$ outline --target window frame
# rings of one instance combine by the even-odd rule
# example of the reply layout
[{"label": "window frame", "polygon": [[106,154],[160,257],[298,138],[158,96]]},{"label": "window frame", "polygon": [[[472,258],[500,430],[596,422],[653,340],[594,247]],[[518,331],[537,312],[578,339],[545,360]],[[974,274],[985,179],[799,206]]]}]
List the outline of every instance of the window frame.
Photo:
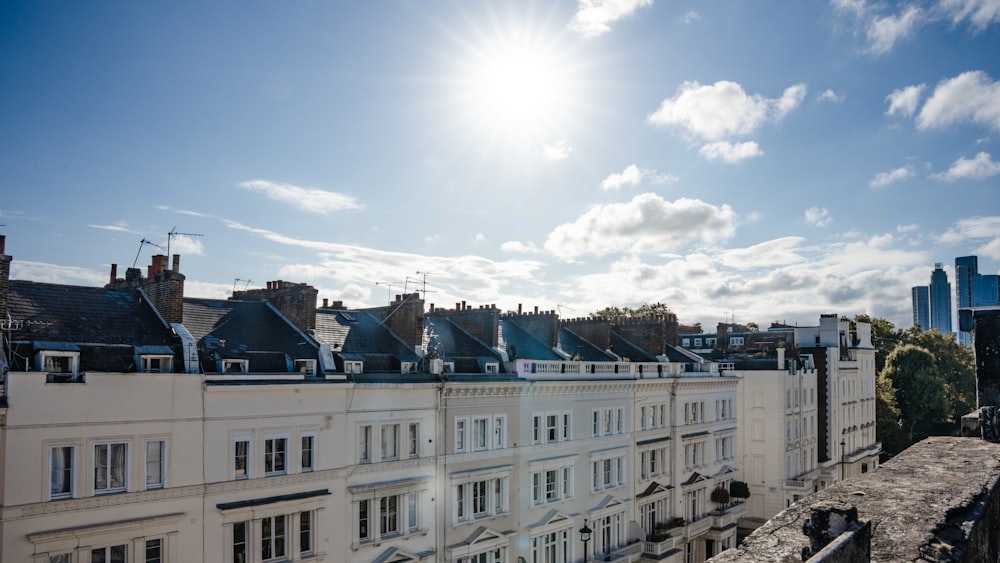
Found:
[{"label": "window frame", "polygon": [[[253,478],[252,462],[253,444],[252,435],[248,434],[237,434],[232,437],[231,464],[231,469],[234,480],[241,480]],[[241,457],[238,448],[240,443],[246,443],[246,450],[242,457],[244,463],[242,475],[239,472],[239,467],[238,462]]]},{"label": "window frame", "polygon": [[[48,501],[70,499],[75,497],[76,489],[77,457],[77,444],[71,443],[60,443],[48,445],[48,466],[49,470],[48,489]],[[69,457],[69,468],[60,468],[60,471],[68,471],[69,474],[66,483],[69,490],[64,493],[53,494],[53,479],[55,470],[54,463],[55,459],[54,456],[56,450],[61,450],[67,448],[70,450]]]},{"label": "window frame", "polygon": [[[263,517],[260,520],[261,539],[259,544],[261,561],[263,563],[277,562],[287,560],[289,549],[288,534],[289,536],[288,515],[284,514],[277,514]],[[269,535],[265,529],[265,522],[271,522]],[[281,522],[281,530],[280,535],[277,531],[277,522]],[[270,548],[271,557],[265,555],[268,548]],[[277,540],[281,539],[280,544]]]},{"label": "window frame", "polygon": [[[316,470],[316,445],[317,443],[315,431],[300,431],[299,438],[299,471],[302,473],[312,472]],[[305,458],[307,451],[309,456],[307,465]],[[308,440],[308,448],[306,443]]]},{"label": "window frame", "polygon": [[[167,440],[163,437],[153,437],[149,438],[145,438],[143,442],[144,469],[143,473],[144,477],[143,487],[147,490],[166,488],[167,452]],[[149,451],[150,444],[159,443],[158,462],[159,482],[150,483],[150,466]]]},{"label": "window frame", "polygon": [[[128,491],[129,485],[130,451],[130,442],[126,440],[103,440],[93,443],[91,450],[93,456],[92,461],[93,479],[92,483],[94,495],[116,494]],[[114,468],[112,464],[113,446],[122,446],[122,459],[120,466],[122,484],[118,486],[112,486],[112,480]],[[104,457],[107,462],[106,466],[102,468],[98,466],[99,460],[98,448],[106,448],[106,455],[99,457]],[[104,487],[98,487],[99,471],[105,472],[104,478],[106,483]]]},{"label": "window frame", "polygon": [[[263,447],[264,477],[268,477],[288,474],[289,468],[290,439],[288,433],[266,433],[263,439]],[[279,457],[279,453],[273,447],[271,452],[268,451],[269,443],[273,443],[276,445],[279,441],[284,445]],[[281,464],[281,468],[276,468],[279,460]]]}]

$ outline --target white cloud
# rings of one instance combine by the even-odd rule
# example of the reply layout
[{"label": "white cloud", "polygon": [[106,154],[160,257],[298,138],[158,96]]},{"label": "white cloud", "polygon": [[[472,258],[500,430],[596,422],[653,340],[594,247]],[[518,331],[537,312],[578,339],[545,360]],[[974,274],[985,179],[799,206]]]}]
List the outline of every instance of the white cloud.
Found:
[{"label": "white cloud", "polygon": [[996,0],[941,0],[939,6],[952,21],[956,25],[966,20],[979,32],[992,24],[1000,21],[1000,1]]},{"label": "white cloud", "polygon": [[186,255],[200,255],[204,254],[204,247],[202,242],[189,236],[179,234],[175,234],[172,239],[169,246],[171,254]]},{"label": "white cloud", "polygon": [[838,93],[831,89],[826,89],[817,96],[817,101],[822,102],[839,103],[845,101],[846,95],[842,93]]},{"label": "white cloud", "polygon": [[984,71],[968,71],[938,84],[930,98],[926,102],[916,119],[917,127],[922,130],[941,127],[965,121],[971,121],[1000,131],[1000,82],[994,81]]},{"label": "white cloud", "polygon": [[653,0],[578,0],[578,10],[569,26],[573,30],[578,32],[587,37],[591,37],[603,34],[611,30],[611,24],[631,15],[640,8],[653,5]]},{"label": "white cloud", "polygon": [[831,223],[833,219],[826,208],[812,207],[804,211],[805,221],[809,224],[819,227],[825,227]]},{"label": "white cloud", "polygon": [[745,248],[730,249],[719,251],[717,255],[718,261],[725,266],[742,269],[783,266],[802,262],[805,258],[798,252],[806,238],[789,236],[768,241]]},{"label": "white cloud", "polygon": [[519,241],[508,241],[501,244],[500,249],[502,252],[509,253],[517,253],[524,254],[537,253],[541,251],[533,242],[523,243]]},{"label": "white cloud", "polygon": [[253,180],[239,183],[239,186],[254,192],[260,193],[273,200],[291,204],[305,211],[323,214],[346,210],[362,208],[353,197],[344,194],[316,188],[308,188],[287,184],[281,184],[263,180]]},{"label": "white cloud", "polygon": [[544,157],[550,160],[562,160],[569,157],[572,152],[572,148],[566,140],[560,140],[551,145],[548,145],[543,148],[543,153]]},{"label": "white cloud", "polygon": [[948,182],[953,182],[957,180],[966,179],[982,180],[1000,174],[1000,162],[993,161],[991,155],[985,152],[979,152],[974,158],[967,158],[961,157],[954,162],[949,169],[945,172],[932,175],[932,178]]},{"label": "white cloud", "polygon": [[84,268],[21,260],[13,260],[11,263],[10,278],[26,280],[37,282],[91,286],[102,286],[108,282],[110,267],[107,271],[101,272]]},{"label": "white cloud", "polygon": [[703,158],[710,161],[720,159],[731,164],[737,163],[747,159],[762,156],[764,153],[759,147],[758,143],[751,141],[736,143],[731,143],[727,141],[720,141],[707,144],[700,148],[699,153]]},{"label": "white cloud", "polygon": [[837,9],[852,12],[856,14],[860,14],[866,10],[866,4],[865,0],[831,0],[831,4]]},{"label": "white cloud", "polygon": [[803,83],[787,87],[780,98],[765,98],[759,94],[749,95],[740,84],[729,81],[719,81],[711,85],[703,85],[695,81],[687,81],[680,86],[675,96],[664,100],[656,111],[648,117],[648,121],[655,125],[680,127],[692,135],[712,141],[750,134],[768,121],[776,121],[781,119],[800,104],[805,96],[807,88]]},{"label": "white cloud", "polygon": [[626,185],[631,186],[635,186],[645,181],[650,183],[665,184],[674,183],[679,180],[676,176],[659,173],[655,170],[639,168],[636,164],[630,164],[620,173],[612,173],[602,181],[602,187],[605,191],[612,190],[619,190]]},{"label": "white cloud", "polygon": [[473,238],[474,242],[484,242],[487,240],[485,235],[482,233],[476,233]]},{"label": "white cloud", "polygon": [[119,222],[119,224],[113,225],[106,225],[88,224],[87,226],[91,228],[116,232],[136,233],[132,230],[127,227],[127,225],[123,222]]},{"label": "white cloud", "polygon": [[987,256],[994,259],[1000,259],[1000,216],[988,216],[984,217],[973,217],[960,220],[939,237],[938,242],[945,244],[967,246],[971,243],[982,242],[981,246],[974,250],[974,254]]},{"label": "white cloud", "polygon": [[696,21],[701,19],[701,17],[696,11],[692,10],[688,10],[682,17],[683,23],[690,25]]},{"label": "white cloud", "polygon": [[574,221],[557,226],[549,235],[544,246],[547,251],[564,260],[570,260],[586,254],[601,256],[613,253],[635,252],[640,253],[661,252],[695,242],[727,239],[734,234],[737,216],[728,205],[714,206],[699,200],[683,198],[670,202],[653,193],[636,195],[630,202],[595,206]]},{"label": "white cloud", "polygon": [[431,234],[427,235],[423,239],[426,244],[433,244],[442,241],[442,236],[436,233]]},{"label": "white cloud", "polygon": [[896,90],[886,97],[890,105],[888,109],[885,113],[890,116],[898,114],[908,118],[912,116],[916,110],[921,95],[926,86],[924,83],[917,85],[912,85]]},{"label": "white cloud", "polygon": [[897,182],[912,178],[915,174],[913,169],[909,167],[900,167],[889,171],[877,173],[869,182],[869,186],[873,188],[881,188]]},{"label": "white cloud", "polygon": [[920,8],[910,5],[900,14],[881,17],[874,17],[869,23],[867,30],[867,36],[869,44],[869,51],[877,55],[889,53],[898,41],[906,38],[920,25],[924,22],[924,13]]}]

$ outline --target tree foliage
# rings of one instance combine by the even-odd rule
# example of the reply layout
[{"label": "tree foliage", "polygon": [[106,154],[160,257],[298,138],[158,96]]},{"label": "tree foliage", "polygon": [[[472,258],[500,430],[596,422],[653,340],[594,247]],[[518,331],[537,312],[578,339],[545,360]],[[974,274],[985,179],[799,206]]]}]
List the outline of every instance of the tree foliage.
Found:
[{"label": "tree foliage", "polygon": [[958,343],[952,334],[945,335],[936,330],[922,332],[917,328],[897,329],[888,320],[858,314],[854,320],[871,323],[873,344],[876,348],[876,412],[877,434],[885,452],[895,454],[928,435],[957,433],[960,417],[975,409],[976,392],[974,355],[971,349]]},{"label": "tree foliage", "polygon": [[676,320],[676,316],[667,305],[659,302],[652,304],[644,304],[635,308],[610,306],[595,312],[590,313],[589,317],[596,318],[606,318],[614,320],[618,320],[642,318],[649,316],[655,317],[660,316],[672,320]]}]

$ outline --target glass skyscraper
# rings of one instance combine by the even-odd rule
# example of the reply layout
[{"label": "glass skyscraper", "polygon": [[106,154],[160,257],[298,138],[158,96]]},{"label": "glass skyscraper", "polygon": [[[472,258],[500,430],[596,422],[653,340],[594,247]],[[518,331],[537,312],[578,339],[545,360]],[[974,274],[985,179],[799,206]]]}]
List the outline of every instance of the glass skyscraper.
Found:
[{"label": "glass skyscraper", "polygon": [[936,263],[935,268],[931,275],[931,279],[929,287],[930,315],[930,329],[938,329],[941,333],[946,335],[952,332],[951,289],[947,274],[942,263]]},{"label": "glass skyscraper", "polygon": [[916,286],[911,288],[912,299],[913,325],[920,327],[922,331],[926,331],[930,329],[930,311],[929,290],[929,286]]}]

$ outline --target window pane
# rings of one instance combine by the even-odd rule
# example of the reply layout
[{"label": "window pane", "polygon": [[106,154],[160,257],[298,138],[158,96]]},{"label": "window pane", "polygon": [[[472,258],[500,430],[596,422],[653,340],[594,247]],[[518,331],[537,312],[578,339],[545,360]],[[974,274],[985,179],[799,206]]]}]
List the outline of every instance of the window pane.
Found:
[{"label": "window pane", "polygon": [[248,477],[248,467],[249,441],[245,440],[239,440],[234,443],[234,468],[235,478],[239,479]]},{"label": "window pane", "polygon": [[63,446],[61,447],[52,448],[51,452],[50,467],[50,494],[52,498],[65,498],[71,496],[72,492],[72,470],[73,446]]},{"label": "window pane", "polygon": [[312,551],[312,512],[301,512],[299,515],[299,526],[300,538],[299,542],[300,546],[300,553],[304,554]]},{"label": "window pane", "polygon": [[160,539],[150,539],[145,542],[145,559],[146,563],[161,563],[162,559],[162,547]]},{"label": "window pane", "polygon": [[164,441],[150,441],[146,443],[146,483],[147,487],[163,486],[163,461]]},{"label": "window pane", "polygon": [[233,525],[233,563],[246,563],[246,557],[247,553],[246,546],[246,530],[247,524],[244,522],[238,522]]},{"label": "window pane", "polygon": [[301,439],[301,466],[302,470],[313,470],[313,452],[314,436],[303,436]]}]

